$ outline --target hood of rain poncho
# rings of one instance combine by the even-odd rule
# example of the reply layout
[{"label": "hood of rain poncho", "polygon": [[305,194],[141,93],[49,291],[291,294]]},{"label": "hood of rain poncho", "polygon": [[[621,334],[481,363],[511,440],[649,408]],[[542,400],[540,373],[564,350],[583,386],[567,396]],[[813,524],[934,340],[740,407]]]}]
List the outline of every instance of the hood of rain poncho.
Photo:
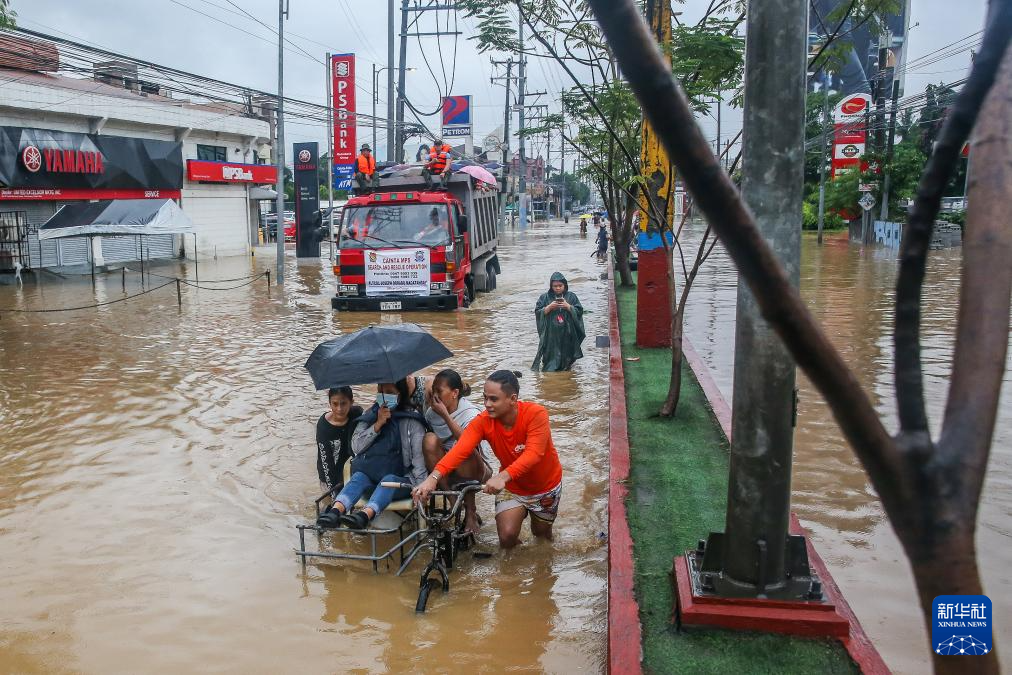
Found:
[{"label": "hood of rain poncho", "polygon": [[[575,360],[583,357],[581,345],[586,336],[583,318],[584,310],[578,297],[569,290],[568,280],[561,272],[551,274],[548,291],[540,296],[534,309],[540,341],[538,353],[532,366],[533,370],[568,370]],[[557,281],[565,284],[562,296],[573,308],[573,312],[561,309],[545,315],[542,310],[556,299],[556,293],[551,289],[551,283]],[[560,315],[564,321],[559,321]]]}]

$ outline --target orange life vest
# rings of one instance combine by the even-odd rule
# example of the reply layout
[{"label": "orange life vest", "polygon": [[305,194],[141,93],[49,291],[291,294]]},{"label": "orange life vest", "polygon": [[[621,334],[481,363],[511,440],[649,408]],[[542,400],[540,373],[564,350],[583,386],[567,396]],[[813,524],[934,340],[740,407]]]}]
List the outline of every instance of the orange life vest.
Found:
[{"label": "orange life vest", "polygon": [[430,159],[429,164],[429,169],[434,173],[443,173],[446,168],[451,148],[448,144],[444,144],[438,148],[434,145],[430,150],[429,155]]},{"label": "orange life vest", "polygon": [[358,172],[367,175],[371,175],[375,173],[376,164],[375,157],[372,155],[367,156],[363,153],[358,156],[357,160]]}]

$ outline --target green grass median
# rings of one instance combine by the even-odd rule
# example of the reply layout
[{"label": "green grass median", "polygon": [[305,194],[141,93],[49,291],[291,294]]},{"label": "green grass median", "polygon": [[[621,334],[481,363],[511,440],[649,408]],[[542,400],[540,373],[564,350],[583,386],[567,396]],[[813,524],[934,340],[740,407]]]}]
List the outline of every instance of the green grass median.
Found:
[{"label": "green grass median", "polygon": [[670,368],[670,352],[665,349],[640,349],[635,346],[636,289],[616,288],[621,329],[627,402],[631,463],[627,512],[634,548],[635,586],[642,628],[645,673],[728,673],[734,675],[757,673],[858,673],[842,644],[831,640],[810,640],[777,635],[693,628],[677,633],[672,623],[673,593],[670,574],[673,557],[693,547],[712,530],[723,530],[727,494],[728,446],[701,390],[688,366],[683,367],[681,400],[675,419],[663,419],[656,415],[666,395]]}]

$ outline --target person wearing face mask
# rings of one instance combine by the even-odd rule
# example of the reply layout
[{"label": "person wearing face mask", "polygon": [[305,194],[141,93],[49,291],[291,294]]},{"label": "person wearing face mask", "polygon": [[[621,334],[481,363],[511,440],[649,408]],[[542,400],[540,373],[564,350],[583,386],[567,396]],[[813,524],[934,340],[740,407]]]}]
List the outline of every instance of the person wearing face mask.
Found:
[{"label": "person wearing face mask", "polygon": [[[393,383],[384,383],[377,385],[376,403],[360,417],[351,439],[351,477],[335,498],[333,508],[334,516],[343,526],[362,530],[393,501],[407,498],[411,491],[380,486],[381,482],[408,483],[418,486],[427,475],[423,451],[423,440],[427,430],[424,418],[411,404],[406,379]],[[371,492],[367,504],[353,513],[353,508],[360,498]]]}]

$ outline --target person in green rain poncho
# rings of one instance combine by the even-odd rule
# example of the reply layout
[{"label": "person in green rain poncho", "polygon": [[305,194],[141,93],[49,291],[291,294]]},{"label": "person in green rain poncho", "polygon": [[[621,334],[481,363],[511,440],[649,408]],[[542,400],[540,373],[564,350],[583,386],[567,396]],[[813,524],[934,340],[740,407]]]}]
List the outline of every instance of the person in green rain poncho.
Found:
[{"label": "person in green rain poncho", "polygon": [[549,291],[541,295],[536,304],[535,314],[540,341],[539,348],[532,367],[535,370],[552,371],[568,371],[576,360],[583,357],[581,345],[586,335],[583,318],[584,310],[576,294],[569,291],[568,282],[563,274],[556,272],[551,276]]}]

